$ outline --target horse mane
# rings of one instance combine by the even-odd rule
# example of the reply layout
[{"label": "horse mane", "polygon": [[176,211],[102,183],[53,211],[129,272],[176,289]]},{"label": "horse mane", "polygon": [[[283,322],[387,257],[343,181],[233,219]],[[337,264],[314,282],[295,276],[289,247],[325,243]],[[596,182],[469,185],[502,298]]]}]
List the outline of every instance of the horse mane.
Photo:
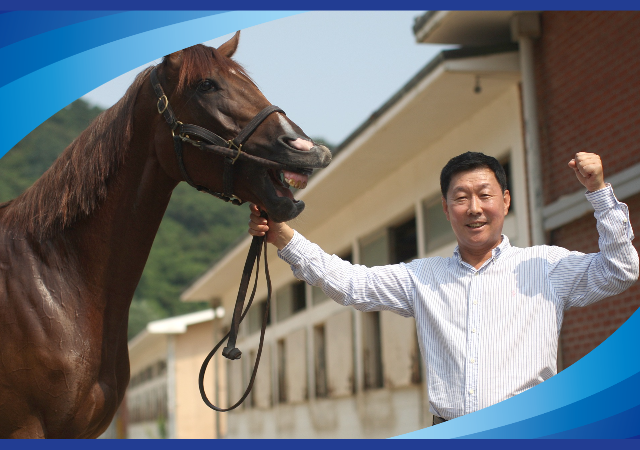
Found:
[{"label": "horse mane", "polygon": [[[41,241],[51,238],[78,220],[89,216],[107,198],[109,181],[125,161],[131,143],[134,106],[137,95],[153,67],[149,67],[139,74],[123,96],[116,104],[99,115],[63,152],[48,170],[30,187],[15,199],[0,206],[5,212],[2,220],[9,228],[21,233],[26,233]],[[238,63],[221,55],[216,49],[202,45],[197,45],[184,50],[176,92],[180,93],[187,86],[206,77],[210,73],[212,58],[223,68],[236,70],[248,78],[244,70]]]}]

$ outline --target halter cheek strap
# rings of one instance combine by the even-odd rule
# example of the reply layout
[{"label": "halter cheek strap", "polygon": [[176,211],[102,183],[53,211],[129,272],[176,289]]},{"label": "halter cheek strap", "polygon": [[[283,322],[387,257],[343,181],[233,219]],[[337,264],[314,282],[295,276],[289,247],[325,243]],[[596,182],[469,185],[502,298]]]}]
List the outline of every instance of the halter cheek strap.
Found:
[{"label": "halter cheek strap", "polygon": [[[159,80],[156,68],[150,72],[150,80],[157,99],[157,109],[171,128],[174,148],[179,168],[183,178],[188,184],[200,191],[208,193],[218,198],[237,205],[245,203],[240,198],[233,194],[233,167],[236,161],[240,158],[274,169],[286,169],[285,165],[251,155],[242,151],[242,146],[269,115],[275,112],[285,113],[282,109],[274,105],[270,105],[261,110],[233,140],[226,140],[213,132],[197,125],[183,123],[177,120]],[[184,141],[202,150],[217,154],[224,157],[223,192],[213,191],[204,186],[196,184],[188,174],[185,166],[183,146]]]}]

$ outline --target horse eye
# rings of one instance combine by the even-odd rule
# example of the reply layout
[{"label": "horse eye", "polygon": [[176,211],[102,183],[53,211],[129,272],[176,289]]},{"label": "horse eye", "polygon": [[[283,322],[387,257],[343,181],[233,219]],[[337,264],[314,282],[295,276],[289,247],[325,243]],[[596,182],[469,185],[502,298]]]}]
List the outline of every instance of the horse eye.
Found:
[{"label": "horse eye", "polygon": [[205,79],[198,85],[198,90],[203,91],[208,91],[215,88],[215,86],[213,82],[211,80]]}]

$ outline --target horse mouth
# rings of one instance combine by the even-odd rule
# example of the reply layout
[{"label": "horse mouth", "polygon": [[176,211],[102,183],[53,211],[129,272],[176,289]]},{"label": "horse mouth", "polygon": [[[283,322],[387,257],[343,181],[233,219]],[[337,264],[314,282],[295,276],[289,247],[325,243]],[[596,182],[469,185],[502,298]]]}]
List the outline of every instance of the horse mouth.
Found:
[{"label": "horse mouth", "polygon": [[299,169],[295,171],[285,170],[277,170],[269,169],[268,173],[278,197],[286,197],[294,202],[298,202],[294,197],[291,188],[299,189],[301,190],[306,188],[311,170],[307,169]]},{"label": "horse mouth", "polygon": [[295,190],[301,190],[306,188],[313,169],[326,167],[331,162],[331,153],[327,147],[320,145],[306,145],[309,149],[300,149],[300,143],[283,142],[293,151],[268,157],[286,166],[286,169],[267,169],[259,174],[255,171],[253,175],[262,179],[261,189],[254,191],[256,195],[260,200],[261,206],[275,222],[286,222],[298,216],[303,210],[305,206],[303,201],[296,200],[294,196]]},{"label": "horse mouth", "polygon": [[287,170],[275,170],[271,169],[268,172],[272,183],[276,190],[276,195],[279,197],[285,197],[296,202],[298,201],[293,196],[293,192],[291,192],[291,188],[298,189],[302,189],[306,188],[309,181],[309,177],[311,170],[307,169],[299,169],[295,171]]}]

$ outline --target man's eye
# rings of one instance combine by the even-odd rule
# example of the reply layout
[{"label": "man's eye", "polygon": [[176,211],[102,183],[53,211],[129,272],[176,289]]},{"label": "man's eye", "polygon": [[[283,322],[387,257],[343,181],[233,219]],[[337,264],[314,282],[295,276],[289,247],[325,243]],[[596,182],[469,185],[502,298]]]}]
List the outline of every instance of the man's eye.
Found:
[{"label": "man's eye", "polygon": [[214,89],[215,87],[214,83],[210,80],[206,79],[208,80],[203,80],[198,86],[198,90],[201,91],[205,92]]}]

